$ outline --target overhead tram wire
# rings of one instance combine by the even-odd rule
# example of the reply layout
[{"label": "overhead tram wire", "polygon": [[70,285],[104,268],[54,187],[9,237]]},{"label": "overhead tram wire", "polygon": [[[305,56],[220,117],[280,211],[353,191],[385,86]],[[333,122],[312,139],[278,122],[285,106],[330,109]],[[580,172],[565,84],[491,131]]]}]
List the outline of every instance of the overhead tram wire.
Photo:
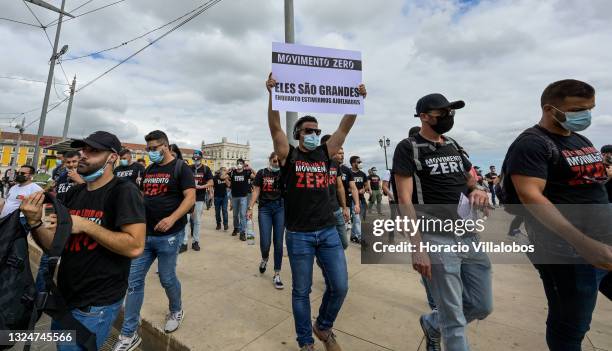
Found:
[{"label": "overhead tram wire", "polygon": [[[124,59],[115,65],[80,87],[81,88],[75,90],[75,94],[81,91],[112,71],[122,64],[141,53],[143,51],[154,44],[192,20],[213,6],[222,1],[223,0],[209,0],[208,2],[200,6],[201,8],[195,13],[155,39],[140,49]],[[47,110],[47,114],[62,104],[70,98],[66,97]],[[13,120],[28,113],[38,110],[37,108],[20,113],[15,116]],[[24,127],[27,128],[41,119],[37,118]]]},{"label": "overhead tram wire", "polygon": [[[46,26],[44,26],[38,17],[30,7],[26,1],[22,0],[23,3],[32,15],[40,25],[40,26],[43,31],[48,42],[52,49],[53,51],[53,44],[46,30]],[[64,70],[63,65],[62,67],[61,62],[58,62],[68,85],[70,84],[70,82],[67,75]]]},{"label": "overhead tram wire", "polygon": [[38,25],[34,24],[20,21],[8,18],[2,17],[0,17],[0,20],[2,20],[16,23],[25,25],[30,26],[37,28],[42,28]]},{"label": "overhead tram wire", "polygon": [[[46,82],[41,80],[37,80],[25,78],[14,76],[0,76],[0,79],[15,80],[19,81],[32,82],[46,84]],[[57,83],[63,85],[67,85],[69,84],[61,83]]]},{"label": "overhead tram wire", "polygon": [[120,44],[104,49],[97,51],[85,55],[69,58],[65,58],[61,60],[65,61],[69,61],[81,59],[101,54],[105,52],[111,51],[127,45],[128,44],[143,38],[150,34],[166,27],[184,18],[197,11],[211,2],[209,1],[192,10],[162,25],[152,29],[140,35],[129,40],[125,41]]},{"label": "overhead tram wire", "polygon": [[[82,13],[78,15],[74,15],[74,17],[65,19],[62,20],[62,24],[85,15],[93,13],[106,8],[123,2],[127,0],[117,0],[117,1],[105,5],[86,12]],[[47,27],[51,27],[57,25],[58,20],[54,20],[45,26],[45,28]]]},{"label": "overhead tram wire", "polygon": [[198,16],[213,6],[222,1],[223,0],[210,0],[205,4],[198,10],[193,14],[166,32],[151,41],[143,47],[119,62],[115,65],[105,71],[76,90],[75,93],[80,91],[86,88],[98,80],[132,58],[136,56],[146,49],[153,45],[171,33],[178,29]]}]

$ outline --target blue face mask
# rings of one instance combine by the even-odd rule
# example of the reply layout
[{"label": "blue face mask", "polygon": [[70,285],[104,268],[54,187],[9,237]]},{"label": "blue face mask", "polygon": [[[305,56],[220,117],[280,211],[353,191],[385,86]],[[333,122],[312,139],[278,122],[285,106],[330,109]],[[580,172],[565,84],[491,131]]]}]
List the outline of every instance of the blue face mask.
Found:
[{"label": "blue face mask", "polygon": [[108,159],[107,159],[103,167],[94,172],[89,174],[90,175],[81,175],[81,176],[85,182],[92,182],[96,180],[102,176],[108,164]]},{"label": "blue face mask", "polygon": [[63,165],[62,164],[62,160],[58,159],[56,161],[56,165],[59,166]]},{"label": "blue face mask", "polygon": [[148,154],[150,160],[155,163],[160,163],[163,159],[163,157],[160,151],[149,151]]},{"label": "blue face mask", "polygon": [[313,150],[320,145],[320,136],[316,135],[316,133],[312,133],[304,136],[304,143],[303,143],[305,148],[311,151]]},{"label": "blue face mask", "polygon": [[280,167],[278,167],[270,166],[270,170],[273,172],[277,172],[280,171]]},{"label": "blue face mask", "polygon": [[120,165],[126,167],[124,166],[128,166],[128,160],[126,160],[122,159],[121,161],[120,159]]},{"label": "blue face mask", "polygon": [[564,112],[560,110],[553,106],[557,110],[565,115],[565,120],[563,123],[555,118],[563,128],[569,131],[575,132],[582,131],[586,129],[590,126],[591,122],[592,115],[590,110],[586,110],[574,112]]}]

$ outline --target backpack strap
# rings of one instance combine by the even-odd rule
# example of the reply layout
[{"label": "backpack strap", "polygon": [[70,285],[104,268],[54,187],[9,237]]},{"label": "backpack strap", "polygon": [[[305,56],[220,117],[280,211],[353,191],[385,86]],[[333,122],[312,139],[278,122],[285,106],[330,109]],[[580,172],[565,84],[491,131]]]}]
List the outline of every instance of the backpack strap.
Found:
[{"label": "backpack strap", "polygon": [[178,183],[178,181],[182,174],[182,167],[184,163],[185,165],[185,161],[181,159],[177,159],[175,164],[174,171],[174,176]]},{"label": "backpack strap", "polygon": [[[415,164],[417,171],[423,170],[422,164],[419,159],[419,148],[429,148],[435,150],[434,146],[428,143],[419,144],[415,138],[411,136],[407,138],[410,142],[412,146],[413,154],[413,160]],[[420,178],[416,171],[413,175],[415,185],[415,189],[417,197],[417,204],[424,204],[423,194],[421,182]]]},{"label": "backpack strap", "polygon": [[48,273],[45,277],[45,291],[39,292],[36,301],[33,314],[30,320],[32,329],[35,322],[34,313],[38,314],[38,311],[43,311],[59,322],[63,329],[76,331],[76,340],[79,345],[90,351],[96,350],[96,336],[78,321],[74,317],[61,295],[61,293],[53,280],[59,259],[72,230],[72,220],[67,208],[60,204],[56,198],[48,193],[45,193],[45,202],[53,205],[57,218],[57,225],[55,235],[48,253],[49,257],[49,269]]},{"label": "backpack strap", "polygon": [[467,158],[469,158],[469,156],[465,149],[458,143],[452,138],[448,136],[445,135],[442,137],[446,139],[445,144],[446,145],[452,145],[459,153],[463,155]]},{"label": "backpack strap", "polygon": [[[560,152],[557,146],[553,140],[543,131],[536,124],[534,126],[525,130],[515,141],[515,143],[522,137],[530,135],[536,136],[545,142],[547,149],[548,154],[549,152],[548,158],[552,161],[553,165],[557,165],[560,160]],[[576,133],[580,137],[584,139],[584,137]]]}]

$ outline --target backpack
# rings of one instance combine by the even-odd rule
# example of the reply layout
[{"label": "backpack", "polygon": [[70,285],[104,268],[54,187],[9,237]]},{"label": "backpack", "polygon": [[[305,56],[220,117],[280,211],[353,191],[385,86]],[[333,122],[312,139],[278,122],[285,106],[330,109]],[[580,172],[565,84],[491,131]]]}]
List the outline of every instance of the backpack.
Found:
[{"label": "backpack", "polygon": [[[436,150],[435,146],[430,143],[418,143],[417,139],[413,136],[411,136],[406,139],[411,143],[413,152],[413,160],[415,164],[417,171],[423,170],[423,167],[419,159],[420,150],[428,149],[434,151]],[[413,175],[414,184],[414,188],[416,195],[418,204],[424,204],[421,182],[420,178],[416,172]],[[452,138],[445,135],[444,137],[446,140],[444,145],[451,145],[457,150],[459,154],[469,159],[469,156],[465,150]]]},{"label": "backpack", "polygon": [[[36,296],[36,290],[29,260],[27,233],[20,221],[20,211],[18,210],[0,220],[0,330],[27,330],[33,315],[33,307]],[[12,346],[0,346],[1,350]],[[38,315],[33,317],[38,319]]]},{"label": "backpack", "polygon": [[[56,198],[45,192],[45,203],[51,203],[57,216],[57,223],[56,232],[49,250],[48,273],[45,277],[45,290],[41,292],[36,291],[29,260],[27,233],[21,224],[20,217],[20,211],[15,211],[0,221],[0,330],[33,330],[36,323],[43,311],[61,323],[63,329],[76,331],[76,342],[87,350],[96,350],[96,336],[78,321],[74,317],[62,297],[53,279],[62,252],[68,239],[71,235],[72,221],[67,208],[60,204]],[[29,350],[31,346],[25,345],[24,350]]]},{"label": "backpack", "polygon": [[547,154],[548,160],[552,162],[553,165],[557,165],[560,160],[560,152],[557,146],[549,136],[536,125],[525,130],[516,138],[510,146],[504,159],[501,170],[498,183],[496,186],[495,191],[500,203],[504,205],[504,210],[509,213],[515,215],[520,215],[524,214],[517,205],[521,204],[520,200],[510,176],[507,172],[507,161],[517,143],[522,139],[528,136],[535,136],[544,141],[547,149]]}]

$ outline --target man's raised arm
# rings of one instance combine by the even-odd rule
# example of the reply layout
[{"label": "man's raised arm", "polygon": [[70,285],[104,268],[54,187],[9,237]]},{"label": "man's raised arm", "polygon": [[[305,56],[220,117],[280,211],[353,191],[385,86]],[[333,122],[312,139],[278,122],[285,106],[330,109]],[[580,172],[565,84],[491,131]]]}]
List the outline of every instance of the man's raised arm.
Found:
[{"label": "man's raised arm", "polygon": [[[346,114],[348,115],[344,115],[337,130],[333,133],[331,137],[327,142],[327,146],[329,155],[333,155],[337,153],[339,149],[343,146],[344,142],[354,123],[357,115],[351,114],[352,115]],[[364,83],[359,86],[359,92],[365,99],[367,92]]]},{"label": "man's raised arm", "polygon": [[274,150],[278,156],[279,160],[282,162],[286,159],[289,152],[289,145],[287,137],[282,128],[280,119],[280,115],[278,111],[272,109],[272,90],[276,84],[276,80],[272,76],[271,72],[265,85],[269,93],[268,112],[268,122],[273,144]]}]

